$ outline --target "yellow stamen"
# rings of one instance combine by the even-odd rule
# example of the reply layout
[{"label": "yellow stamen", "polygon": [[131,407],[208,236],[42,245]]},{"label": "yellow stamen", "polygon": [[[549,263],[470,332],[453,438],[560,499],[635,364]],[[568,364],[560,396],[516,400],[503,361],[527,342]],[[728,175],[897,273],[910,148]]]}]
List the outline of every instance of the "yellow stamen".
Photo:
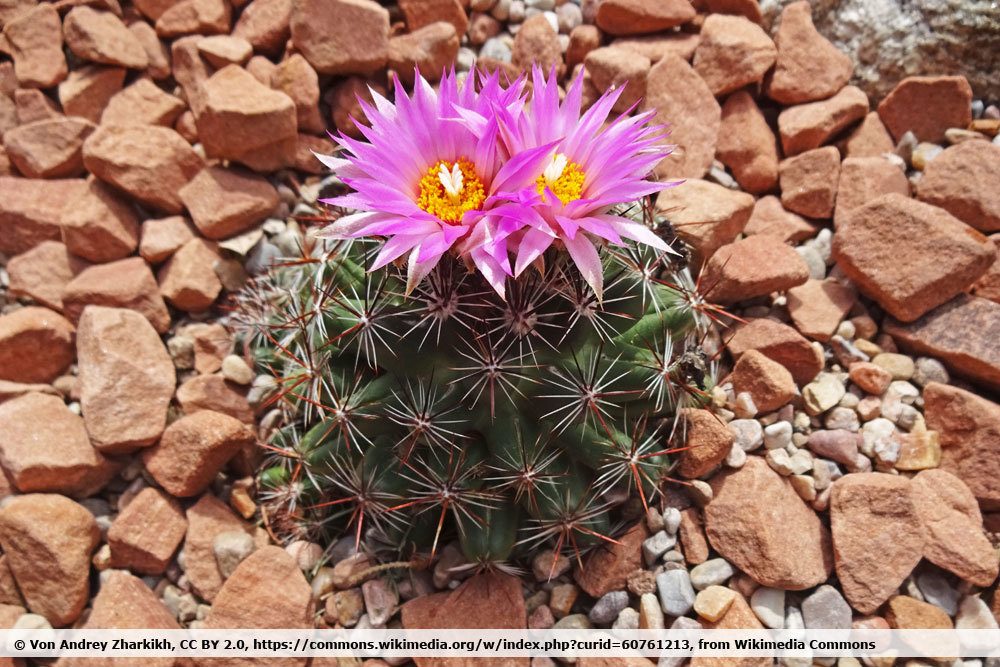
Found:
[{"label": "yellow stamen", "polygon": [[569,161],[566,155],[557,152],[553,157],[550,163],[536,181],[537,185],[537,191],[545,197],[546,189],[551,190],[563,205],[581,198],[585,177],[584,173],[578,164]]},{"label": "yellow stamen", "polygon": [[485,189],[471,162],[463,157],[454,162],[440,161],[429,168],[419,183],[419,193],[417,204],[423,210],[450,224],[458,224],[465,212],[479,208],[485,200]]}]

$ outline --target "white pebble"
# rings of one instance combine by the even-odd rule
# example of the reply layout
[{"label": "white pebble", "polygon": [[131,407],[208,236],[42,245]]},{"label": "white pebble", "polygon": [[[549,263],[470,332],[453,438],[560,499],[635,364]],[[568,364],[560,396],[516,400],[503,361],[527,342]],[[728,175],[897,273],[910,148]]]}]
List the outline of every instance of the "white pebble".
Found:
[{"label": "white pebble", "polygon": [[767,449],[782,449],[792,442],[792,425],[786,421],[779,421],[769,426],[764,429],[763,440],[764,444]]},{"label": "white pebble", "polygon": [[770,629],[783,629],[785,624],[785,590],[763,587],[758,587],[751,596],[750,605],[752,610],[761,622]]}]

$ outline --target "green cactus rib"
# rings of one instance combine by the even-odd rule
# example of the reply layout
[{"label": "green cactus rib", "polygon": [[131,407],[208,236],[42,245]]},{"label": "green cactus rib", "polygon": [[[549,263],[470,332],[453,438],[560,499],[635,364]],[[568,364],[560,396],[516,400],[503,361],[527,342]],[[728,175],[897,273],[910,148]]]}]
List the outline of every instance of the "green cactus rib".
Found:
[{"label": "green cactus rib", "polygon": [[[406,294],[405,270],[393,265],[367,272],[377,246],[359,241],[321,244],[308,259],[275,267],[242,296],[246,341],[261,372],[274,377],[276,390],[269,403],[278,424],[268,439],[269,460],[258,479],[270,516],[280,516],[286,533],[330,541],[345,533],[384,545],[408,558],[437,551],[456,536],[471,564],[507,563],[543,546],[579,553],[613,536],[623,502],[634,494],[647,501],[655,496],[669,471],[670,438],[678,408],[702,402],[710,375],[697,344],[704,327],[690,283],[678,256],[633,245],[602,249],[605,293],[599,301],[563,254],[553,249],[516,280],[509,280],[506,301],[497,296],[482,278],[448,257],[410,294]],[[658,229],[670,226],[651,217],[646,206],[626,209],[635,218]]]}]

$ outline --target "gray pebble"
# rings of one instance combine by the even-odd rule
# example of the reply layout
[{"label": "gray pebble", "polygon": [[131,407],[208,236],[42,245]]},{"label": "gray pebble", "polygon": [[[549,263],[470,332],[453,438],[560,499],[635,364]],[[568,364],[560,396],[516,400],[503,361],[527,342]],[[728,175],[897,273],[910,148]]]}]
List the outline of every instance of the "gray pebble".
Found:
[{"label": "gray pebble", "polygon": [[802,614],[805,627],[809,629],[850,629],[852,625],[852,613],[850,607],[837,589],[829,585],[822,585],[802,602]]},{"label": "gray pebble", "polygon": [[662,573],[656,577],[656,581],[661,607],[666,614],[673,616],[682,616],[692,609],[695,598],[695,594],[688,572],[682,569],[674,569]]},{"label": "gray pebble", "polygon": [[662,515],[663,519],[664,527],[667,533],[673,535],[677,533],[681,520],[681,513],[677,508],[669,507],[663,511]]},{"label": "gray pebble", "polygon": [[936,382],[946,384],[949,382],[949,375],[946,369],[942,363],[936,359],[925,357],[918,357],[915,361],[915,369],[912,379],[916,385],[923,387],[932,382]]},{"label": "gray pebble", "polygon": [[819,252],[814,248],[808,245],[805,245],[794,248],[802,258],[808,267],[810,278],[820,280],[824,279],[826,275],[826,264]]},{"label": "gray pebble", "polygon": [[645,540],[642,545],[642,552],[644,561],[647,565],[651,565],[657,561],[662,555],[676,544],[676,537],[664,531],[660,531]]},{"label": "gray pebble", "polygon": [[605,625],[609,624],[617,618],[620,612],[628,606],[629,599],[627,591],[612,591],[600,597],[591,609],[588,617],[591,623],[598,625]]},{"label": "gray pebble", "polygon": [[960,594],[941,573],[930,571],[916,575],[916,585],[922,595],[924,600],[942,609],[950,616],[954,617],[957,612]]},{"label": "gray pebble", "polygon": [[729,430],[733,433],[735,439],[735,443],[746,452],[750,452],[758,448],[764,441],[763,430],[760,423],[756,420],[752,419],[736,419],[728,423]]},{"label": "gray pebble", "polygon": [[512,51],[503,40],[497,37],[494,37],[487,40],[480,49],[480,58],[489,58],[504,62],[510,62],[512,57]]},{"label": "gray pebble", "polygon": [[638,611],[630,607],[626,607],[620,611],[612,626],[613,629],[631,630],[635,630],[639,629],[639,623],[640,617]]},{"label": "gray pebble", "polygon": [[228,578],[240,563],[256,550],[256,544],[250,535],[242,531],[226,531],[217,535],[213,542],[213,549],[220,574],[224,579]]},{"label": "gray pebble", "polygon": [[572,2],[568,2],[557,7],[556,11],[559,27],[559,31],[564,34],[569,34],[575,28],[583,24],[583,20],[582,11],[578,5]]},{"label": "gray pebble", "polygon": [[734,568],[724,559],[720,558],[716,558],[704,562],[694,567],[690,572],[690,579],[692,584],[696,590],[702,590],[713,585],[721,585],[734,575]]},{"label": "gray pebble", "polygon": [[752,610],[761,622],[770,629],[784,629],[785,613],[785,590],[765,587],[758,587],[751,596],[750,605]]}]

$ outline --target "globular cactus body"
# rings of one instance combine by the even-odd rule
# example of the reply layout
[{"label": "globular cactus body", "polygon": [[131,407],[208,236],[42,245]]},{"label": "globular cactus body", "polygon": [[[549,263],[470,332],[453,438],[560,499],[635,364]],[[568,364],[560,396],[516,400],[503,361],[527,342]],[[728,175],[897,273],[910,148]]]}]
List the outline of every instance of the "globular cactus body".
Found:
[{"label": "globular cactus body", "polygon": [[[648,502],[668,474],[668,455],[678,406],[702,400],[708,379],[698,349],[699,315],[677,256],[635,244],[601,249],[604,291],[599,300],[564,253],[554,247],[508,287],[505,300],[457,258],[447,257],[408,295],[406,268],[392,265],[368,272],[376,246],[363,240],[319,243],[309,259],[275,267],[244,300],[254,306],[247,335],[259,368],[278,380],[270,405],[280,411],[280,425],[269,438],[271,457],[259,480],[271,514],[281,514],[287,525],[328,540],[350,530],[359,539],[370,533],[409,555],[435,552],[446,540],[457,537],[470,563],[501,563],[541,545],[578,552],[611,537],[616,529],[616,509],[633,493]],[[621,211],[644,224],[655,226],[649,207],[636,204]]]}]

